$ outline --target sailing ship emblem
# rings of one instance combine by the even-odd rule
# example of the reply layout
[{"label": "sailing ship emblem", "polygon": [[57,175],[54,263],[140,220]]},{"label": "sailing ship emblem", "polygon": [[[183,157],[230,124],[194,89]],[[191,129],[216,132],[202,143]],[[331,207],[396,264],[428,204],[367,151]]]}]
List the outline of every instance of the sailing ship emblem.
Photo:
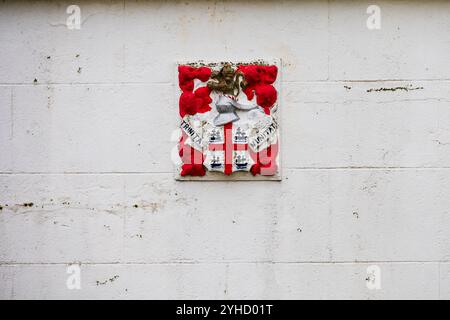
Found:
[{"label": "sailing ship emblem", "polygon": [[240,128],[242,127],[238,127],[233,138],[235,143],[247,143],[248,141],[248,137],[245,131]]},{"label": "sailing ship emblem", "polygon": [[241,154],[238,154],[235,159],[235,163],[236,170],[247,170],[248,166],[248,159],[245,155]]}]

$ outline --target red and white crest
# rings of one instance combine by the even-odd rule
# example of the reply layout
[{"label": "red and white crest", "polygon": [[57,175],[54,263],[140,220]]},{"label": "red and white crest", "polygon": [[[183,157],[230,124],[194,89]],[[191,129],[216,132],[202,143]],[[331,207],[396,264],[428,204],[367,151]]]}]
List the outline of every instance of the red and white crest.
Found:
[{"label": "red and white crest", "polygon": [[190,63],[177,65],[178,83],[177,95],[179,106],[181,136],[178,146],[181,163],[176,167],[178,179],[214,180],[281,180],[279,161],[280,138],[278,97],[279,93],[279,62],[258,61],[249,63]]}]

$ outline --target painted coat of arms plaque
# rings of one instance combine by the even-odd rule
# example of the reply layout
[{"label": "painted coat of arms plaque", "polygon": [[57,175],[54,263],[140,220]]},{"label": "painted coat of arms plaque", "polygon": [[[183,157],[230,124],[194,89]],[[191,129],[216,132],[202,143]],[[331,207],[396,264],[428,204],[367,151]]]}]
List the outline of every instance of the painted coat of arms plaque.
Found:
[{"label": "painted coat of arms plaque", "polygon": [[198,62],[177,64],[178,84],[176,91],[179,109],[181,136],[178,145],[178,154],[180,159],[176,167],[176,178],[182,180],[280,180],[280,121],[279,88],[280,76],[279,61],[270,61],[258,60],[253,62],[228,62],[212,63]]}]

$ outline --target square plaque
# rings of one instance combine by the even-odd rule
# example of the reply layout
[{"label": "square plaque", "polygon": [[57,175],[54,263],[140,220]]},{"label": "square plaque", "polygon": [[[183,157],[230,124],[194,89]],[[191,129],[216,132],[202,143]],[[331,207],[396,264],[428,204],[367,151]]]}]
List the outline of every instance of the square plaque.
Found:
[{"label": "square plaque", "polygon": [[250,62],[194,62],[177,64],[177,87],[176,92],[178,104],[180,134],[177,147],[178,153],[176,161],[176,178],[180,180],[281,180],[280,163],[280,107],[279,102],[280,60],[257,60]]}]

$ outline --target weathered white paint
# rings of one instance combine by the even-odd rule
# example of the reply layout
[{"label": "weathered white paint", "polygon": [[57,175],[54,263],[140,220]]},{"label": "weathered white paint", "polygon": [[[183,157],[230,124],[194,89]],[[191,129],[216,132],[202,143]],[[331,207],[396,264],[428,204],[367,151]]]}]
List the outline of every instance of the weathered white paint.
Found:
[{"label": "weathered white paint", "polygon": [[[0,228],[0,298],[361,298],[365,299],[418,298],[450,298],[450,81],[449,2],[377,1],[382,15],[381,31],[366,29],[368,1],[232,2],[78,1],[82,14],[82,30],[69,30],[65,27],[67,2],[27,2],[7,1],[0,4]],[[175,182],[170,161],[172,131],[177,125],[177,102],[173,97],[173,62],[181,60],[251,59],[271,56],[283,59],[282,97],[283,182]],[[81,263],[82,290],[68,290],[66,267],[72,263]],[[368,290],[366,268],[372,264],[381,267],[381,290]]]}]

